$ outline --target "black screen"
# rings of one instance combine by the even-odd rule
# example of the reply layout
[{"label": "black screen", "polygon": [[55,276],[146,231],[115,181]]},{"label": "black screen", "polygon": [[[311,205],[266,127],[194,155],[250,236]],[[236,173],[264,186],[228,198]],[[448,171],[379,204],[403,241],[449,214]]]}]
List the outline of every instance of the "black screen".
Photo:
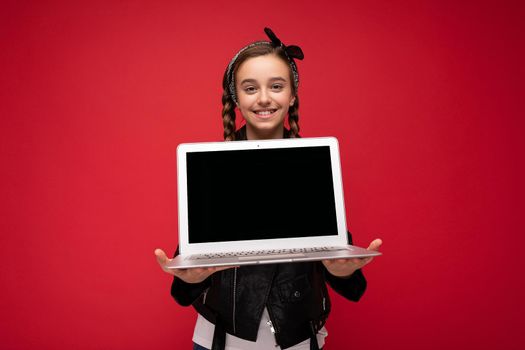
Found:
[{"label": "black screen", "polygon": [[187,153],[188,211],[189,243],[196,243],[330,235],[337,235],[337,227],[330,152],[329,146],[276,149],[265,149]]}]

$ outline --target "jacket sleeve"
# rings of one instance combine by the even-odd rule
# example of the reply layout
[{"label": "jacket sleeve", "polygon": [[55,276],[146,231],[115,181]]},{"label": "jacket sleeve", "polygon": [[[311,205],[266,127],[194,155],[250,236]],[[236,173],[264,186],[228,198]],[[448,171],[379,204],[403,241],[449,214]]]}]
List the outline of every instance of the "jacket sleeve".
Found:
[{"label": "jacket sleeve", "polygon": [[[325,267],[325,278],[326,280],[333,290],[347,299],[353,301],[358,301],[364,293],[367,286],[367,282],[365,278],[361,269],[357,270],[348,278],[343,278],[337,277],[328,272]],[[353,243],[351,234],[348,231],[348,237],[349,245]]]},{"label": "jacket sleeve", "polygon": [[[171,294],[175,301],[182,306],[188,306],[192,304],[210,285],[210,276],[202,282],[198,283],[187,283],[177,277],[174,277],[171,288]],[[175,256],[179,255],[179,246],[174,255]]]}]

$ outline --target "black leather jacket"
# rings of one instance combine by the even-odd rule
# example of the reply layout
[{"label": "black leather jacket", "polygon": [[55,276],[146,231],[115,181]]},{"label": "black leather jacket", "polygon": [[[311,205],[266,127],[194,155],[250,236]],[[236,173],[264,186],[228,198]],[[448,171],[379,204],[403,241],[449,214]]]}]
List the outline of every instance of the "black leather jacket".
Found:
[{"label": "black leather jacket", "polygon": [[175,277],[172,285],[171,294],[179,304],[185,306],[192,305],[205,318],[216,325],[213,349],[222,349],[224,345],[225,332],[255,342],[264,307],[266,306],[275,332],[276,342],[284,349],[311,338],[311,349],[317,348],[316,333],[325,323],[331,308],[331,305],[325,281],[338,293],[351,301],[358,301],[366,289],[366,281],[360,269],[347,279],[338,278],[330,274],[321,262],[307,262],[303,263],[292,263],[244,266],[217,272],[201,283],[189,284]]}]

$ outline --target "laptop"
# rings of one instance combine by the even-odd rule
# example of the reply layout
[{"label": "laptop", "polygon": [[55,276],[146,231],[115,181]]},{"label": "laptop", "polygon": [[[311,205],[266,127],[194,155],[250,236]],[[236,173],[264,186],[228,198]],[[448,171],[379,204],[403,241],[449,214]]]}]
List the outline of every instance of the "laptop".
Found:
[{"label": "laptop", "polygon": [[179,255],[166,266],[175,269],[201,267],[280,263],[376,256],[381,253],[348,244],[338,141],[333,137],[224,142],[188,143],[179,145],[177,149],[178,200],[179,224]]}]

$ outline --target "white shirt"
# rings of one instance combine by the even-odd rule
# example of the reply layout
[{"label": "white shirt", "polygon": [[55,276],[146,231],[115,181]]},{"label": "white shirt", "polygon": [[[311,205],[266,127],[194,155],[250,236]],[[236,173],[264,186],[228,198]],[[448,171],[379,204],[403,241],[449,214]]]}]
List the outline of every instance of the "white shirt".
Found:
[{"label": "white shirt", "polygon": [[[279,350],[282,348],[276,344],[275,338],[270,329],[270,327],[266,322],[270,320],[267,309],[265,307],[260,323],[256,341],[254,342],[242,339],[226,333],[226,341],[225,350],[269,350]],[[206,348],[211,349],[213,340],[213,336],[215,325],[206,320],[204,317],[198,314],[192,341]],[[310,350],[310,339],[306,339],[306,340],[286,350]],[[319,347],[323,347],[325,342],[324,339],[328,334],[324,326],[317,334],[317,339]]]}]

